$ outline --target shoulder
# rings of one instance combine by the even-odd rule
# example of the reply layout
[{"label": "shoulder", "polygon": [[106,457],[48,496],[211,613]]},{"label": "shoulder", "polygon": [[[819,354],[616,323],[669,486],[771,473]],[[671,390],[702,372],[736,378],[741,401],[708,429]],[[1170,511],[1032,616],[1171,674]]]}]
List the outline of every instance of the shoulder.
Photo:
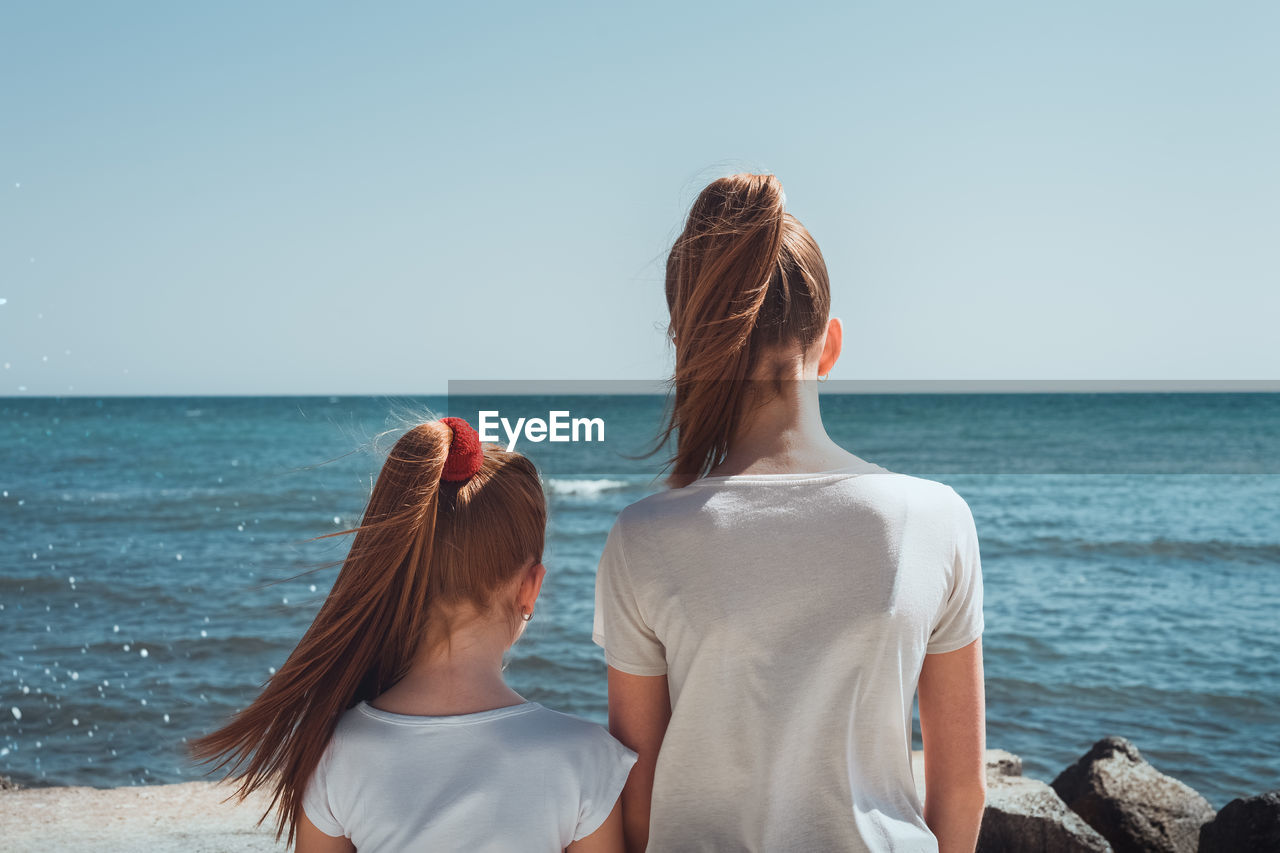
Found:
[{"label": "shoulder", "polygon": [[963,523],[972,523],[972,513],[967,501],[951,486],[937,481],[928,480],[921,478],[913,478],[928,486],[921,486],[922,493],[926,493],[937,505],[939,510],[955,521]]},{"label": "shoulder", "polygon": [[625,507],[619,514],[614,527],[632,529],[641,528],[667,517],[674,517],[686,512],[698,502],[697,489],[687,487],[682,489],[669,489],[652,494]]},{"label": "shoulder", "polygon": [[[950,516],[969,513],[967,504],[951,486],[936,480],[890,471],[879,466],[868,465],[869,471],[850,476],[816,478],[824,488],[806,493],[787,492],[786,499],[792,501],[806,499],[828,503],[834,511],[846,503],[879,505],[885,508],[908,507],[914,512],[933,511]],[[744,490],[708,487],[699,480],[688,486],[652,494],[624,508],[615,521],[610,536],[618,545],[649,533],[661,534],[693,524],[700,515],[732,512]],[[776,500],[777,493],[762,491],[755,495],[761,500]],[[771,484],[776,488],[787,483]]]},{"label": "shoulder", "polygon": [[916,531],[927,530],[933,536],[954,541],[972,539],[974,524],[973,516],[967,501],[950,485],[939,481],[905,474],[890,474],[863,477],[860,501],[869,502],[872,511],[887,518],[899,519]]},{"label": "shoulder", "polygon": [[566,743],[588,743],[599,739],[602,735],[608,737],[609,733],[603,726],[574,715],[554,710],[535,703],[533,711],[525,717],[528,724],[537,728],[542,736],[551,739],[557,739]]},{"label": "shoulder", "polygon": [[383,742],[386,738],[384,727],[379,727],[376,721],[361,710],[361,704],[357,704],[343,713],[337,723],[325,751],[325,757],[329,762],[338,761],[351,754],[363,754],[372,744]]},{"label": "shoulder", "polygon": [[960,511],[968,512],[967,504],[950,485],[936,480],[895,472],[885,471],[860,475],[840,482],[852,501],[860,505],[872,504],[888,511],[910,511],[913,515],[922,513],[949,517]]},{"label": "shoulder", "polygon": [[895,475],[899,481],[892,486],[899,492],[896,500],[901,501],[898,512],[901,516],[915,519],[917,530],[926,528],[938,537],[938,542],[947,541],[954,547],[966,547],[972,544],[977,535],[974,517],[967,500],[948,484],[924,478],[904,475]]},{"label": "shoulder", "polygon": [[625,507],[618,515],[609,531],[605,546],[606,555],[626,551],[630,545],[647,541],[655,532],[660,538],[675,527],[691,523],[699,508],[690,500],[691,492],[687,489],[657,492]]},{"label": "shoulder", "polygon": [[864,478],[868,482],[874,484],[882,484],[888,488],[895,489],[905,496],[923,502],[937,504],[940,508],[954,509],[962,506],[968,508],[963,499],[949,484],[919,476],[897,473],[887,473],[882,475],[874,475]]},{"label": "shoulder", "polygon": [[626,751],[626,747],[616,740],[604,726],[573,715],[553,710],[539,704],[532,713],[525,716],[528,726],[535,728],[539,744],[578,761],[598,762]]},{"label": "shoulder", "polygon": [[333,790],[343,788],[343,780],[349,779],[354,771],[359,768],[361,756],[365,755],[368,737],[362,722],[364,715],[359,713],[357,705],[343,713],[339,719],[324,749],[308,784],[307,796],[311,802],[323,797],[326,809],[331,807]]}]

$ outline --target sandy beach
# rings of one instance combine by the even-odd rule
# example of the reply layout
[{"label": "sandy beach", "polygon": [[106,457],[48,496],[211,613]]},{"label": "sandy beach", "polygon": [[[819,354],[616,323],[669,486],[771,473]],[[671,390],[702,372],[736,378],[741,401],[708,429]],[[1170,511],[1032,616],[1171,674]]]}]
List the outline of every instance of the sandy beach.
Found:
[{"label": "sandy beach", "polygon": [[79,853],[110,851],[155,851],[165,853],[254,853],[288,850],[283,843],[275,843],[272,824],[254,825],[266,806],[266,798],[253,797],[239,805],[223,802],[232,788],[204,781],[179,784],[98,789],[86,787],[52,787],[0,792],[0,847],[9,853],[35,853],[40,850]]},{"label": "sandy beach", "polygon": [[[267,798],[255,795],[241,804],[223,801],[232,792],[230,786],[207,782],[192,782],[179,784],[101,789],[86,787],[55,787],[0,791],[0,844],[7,853],[34,853],[53,850],[69,853],[100,853],[104,851],[155,851],[159,853],[262,853],[289,849],[282,843],[275,843],[273,824],[255,825],[266,806]],[[922,755],[913,755],[918,785],[923,785]],[[988,753],[988,763],[993,765],[1009,754],[994,750]]]},{"label": "sandy beach", "polygon": [[[1022,758],[1005,750],[986,750],[987,801],[977,853],[1003,853],[1007,851],[1070,850],[1085,853],[1108,853],[1113,849],[1228,851],[1271,848],[1279,836],[1280,794],[1235,801],[1215,817],[1213,807],[1190,787],[1157,771],[1141,757],[1134,744],[1119,738],[1104,738],[1050,785],[1022,774]],[[231,786],[209,782],[114,788],[60,787],[13,790],[0,778],[0,849],[7,851],[157,851],[165,853],[254,853],[289,849],[274,839],[272,823],[257,825],[267,799],[257,795],[242,803],[226,802]],[[1082,798],[1106,799],[1112,812],[1094,815],[1088,823],[1077,810]],[[917,793],[924,799],[923,753],[911,754]]]},{"label": "sandy beach", "polygon": [[[8,853],[32,853],[55,850],[76,853],[111,851],[152,851],[168,853],[252,853],[288,850],[284,843],[275,843],[273,823],[255,824],[266,807],[266,797],[253,796],[242,804],[223,801],[233,790],[228,786],[209,782],[190,782],[178,784],[100,789],[85,787],[54,787],[0,791],[0,846]],[[923,786],[922,755],[918,752],[913,755],[918,786]],[[990,749],[987,762],[993,766],[1009,756],[1006,752]]]}]

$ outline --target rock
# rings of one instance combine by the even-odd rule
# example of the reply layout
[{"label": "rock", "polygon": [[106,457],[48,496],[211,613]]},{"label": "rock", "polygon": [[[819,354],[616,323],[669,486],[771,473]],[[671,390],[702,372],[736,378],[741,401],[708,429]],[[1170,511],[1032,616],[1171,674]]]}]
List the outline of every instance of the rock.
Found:
[{"label": "rock", "polygon": [[1021,777],[1023,770],[1022,759],[1018,756],[1004,750],[987,750],[985,754],[986,769],[988,780],[997,777]]},{"label": "rock", "polygon": [[1280,851],[1280,789],[1252,797],[1232,800],[1217,815],[1213,820],[1201,827],[1199,839],[1199,853],[1237,853],[1241,851]]},{"label": "rock", "polygon": [[1050,786],[1041,781],[1018,776],[989,776],[986,804],[976,853],[1110,853],[1112,848],[1105,839],[1068,808]]},{"label": "rock", "polygon": [[12,780],[6,776],[0,776],[0,792],[20,790],[22,786]]},{"label": "rock", "polygon": [[[987,777],[987,802],[976,853],[1110,853],[1111,849],[1107,842],[1067,807],[1045,782],[1022,777],[1021,758],[1004,750],[987,750],[985,758]],[[923,754],[916,750],[913,754],[913,768],[919,796],[924,799]]]},{"label": "rock", "polygon": [[1183,783],[1160,773],[1144,759],[1132,743],[1120,737],[1109,737],[1099,741],[1073,765],[1065,769],[1052,783],[1053,788],[1067,805],[1110,842],[1116,853],[1197,853],[1201,826],[1214,817],[1214,809],[1205,798]]}]

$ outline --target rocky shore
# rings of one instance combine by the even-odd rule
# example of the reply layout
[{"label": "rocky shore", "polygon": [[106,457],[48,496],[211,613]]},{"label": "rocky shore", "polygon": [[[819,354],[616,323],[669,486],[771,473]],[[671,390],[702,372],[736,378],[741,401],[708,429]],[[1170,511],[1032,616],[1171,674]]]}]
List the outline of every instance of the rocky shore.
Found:
[{"label": "rocky shore", "polygon": [[[987,751],[987,801],[977,853],[1249,853],[1280,850],[1280,790],[1233,801],[1216,813],[1210,803],[1192,788],[1156,770],[1129,740],[1112,736],[1099,741],[1050,783],[1022,776],[1021,758],[1000,750]],[[914,753],[915,777],[923,798],[923,755]]]},{"label": "rocky shore", "polygon": [[[1022,776],[1022,759],[1002,750],[987,750],[987,805],[978,849],[980,853],[1246,853],[1280,850],[1280,790],[1230,802],[1218,812],[1192,788],[1159,772],[1143,758],[1133,743],[1115,737],[1101,740],[1050,783]],[[288,849],[275,842],[271,824],[256,825],[267,803],[258,795],[242,804],[227,801],[229,787],[205,782],[108,789],[78,787],[19,789],[0,778],[0,847],[7,851],[154,851],[158,853],[255,853]],[[915,775],[923,798],[923,755],[914,753]]]}]

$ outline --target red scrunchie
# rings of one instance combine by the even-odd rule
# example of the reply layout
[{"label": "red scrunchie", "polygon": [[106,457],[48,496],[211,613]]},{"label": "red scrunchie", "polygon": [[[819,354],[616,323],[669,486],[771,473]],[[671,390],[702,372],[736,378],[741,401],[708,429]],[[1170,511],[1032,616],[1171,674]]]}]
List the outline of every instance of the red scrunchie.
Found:
[{"label": "red scrunchie", "polygon": [[484,456],[478,434],[463,418],[447,417],[440,420],[451,428],[453,435],[441,479],[448,482],[463,482],[471,478],[483,466]]}]

